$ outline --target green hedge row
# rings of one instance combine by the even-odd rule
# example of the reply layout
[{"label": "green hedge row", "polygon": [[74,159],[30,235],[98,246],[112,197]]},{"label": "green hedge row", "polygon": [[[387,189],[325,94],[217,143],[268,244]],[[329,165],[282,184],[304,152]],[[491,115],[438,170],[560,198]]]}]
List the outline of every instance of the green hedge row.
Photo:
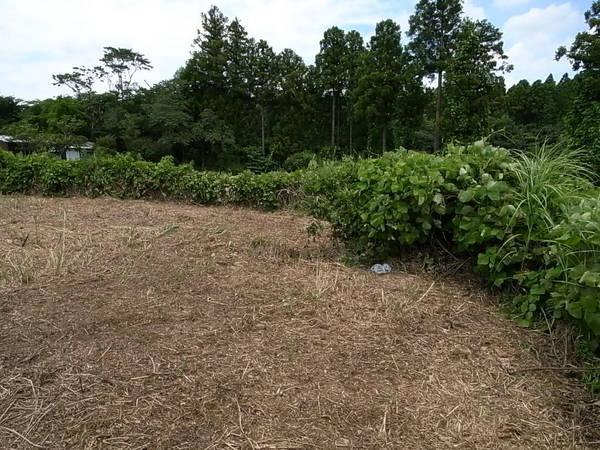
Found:
[{"label": "green hedge row", "polygon": [[42,154],[20,156],[0,151],[0,193],[36,193],[47,195],[111,196],[121,198],[159,198],[188,201],[203,204],[235,204],[267,209],[274,209],[285,203],[293,200],[298,190],[300,175],[283,172],[275,172],[258,175],[246,172],[236,175],[194,170],[191,165],[175,165],[172,158],[166,157],[158,163],[154,163],[138,160],[128,155],[83,159],[79,161],[66,161]]},{"label": "green hedge row", "polygon": [[477,270],[497,286],[512,290],[517,318],[525,326],[540,318],[547,320],[567,320],[580,324],[593,345],[597,345],[600,334],[600,192],[568,161],[549,155],[516,158],[506,151],[479,143],[465,147],[450,147],[444,156],[402,151],[387,154],[377,159],[329,163],[290,173],[274,172],[258,175],[247,172],[237,175],[197,171],[188,165],[177,165],[167,158],[158,163],[148,163],[125,155],[68,162],[42,155],[20,156],[0,151],[0,193],[36,193],[51,195],[113,196],[123,198],[165,198],[205,204],[232,204],[271,209],[292,203],[299,204],[317,218],[328,220],[338,235],[354,245],[358,251],[372,254],[393,253],[400,247],[426,241],[436,236],[452,242],[456,250],[475,257]]}]

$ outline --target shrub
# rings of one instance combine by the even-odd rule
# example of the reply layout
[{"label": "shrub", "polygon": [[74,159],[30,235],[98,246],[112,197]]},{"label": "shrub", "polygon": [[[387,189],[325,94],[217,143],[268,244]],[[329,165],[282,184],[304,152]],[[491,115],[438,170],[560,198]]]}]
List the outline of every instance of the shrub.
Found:
[{"label": "shrub", "polygon": [[288,171],[294,171],[307,168],[311,162],[316,159],[316,154],[308,151],[304,151],[302,152],[294,153],[287,158],[283,164],[283,168]]}]

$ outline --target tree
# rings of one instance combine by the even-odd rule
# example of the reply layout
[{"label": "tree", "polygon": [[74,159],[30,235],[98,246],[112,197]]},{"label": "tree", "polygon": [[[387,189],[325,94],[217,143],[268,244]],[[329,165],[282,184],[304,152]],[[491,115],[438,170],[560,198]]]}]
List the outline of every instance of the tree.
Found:
[{"label": "tree", "polygon": [[250,73],[249,63],[252,43],[249,39],[246,31],[237,18],[229,24],[227,31],[227,38],[224,49],[226,54],[227,62],[227,80],[229,89],[235,94],[242,95],[248,95],[248,88]]},{"label": "tree", "polygon": [[597,71],[600,70],[600,0],[596,0],[584,15],[586,24],[588,25],[589,31],[581,32],[577,34],[573,43],[569,49],[563,46],[559,47],[556,54],[556,58],[559,59],[565,56],[570,60],[574,71],[585,70]]},{"label": "tree", "polygon": [[227,60],[226,47],[226,36],[228,20],[216,6],[212,6],[207,13],[202,13],[201,17],[202,21],[202,29],[198,31],[198,35],[194,41],[197,48],[194,52],[192,58],[188,64],[188,71],[192,72],[192,81],[196,84],[195,89],[200,90],[212,89],[221,93],[226,87]]},{"label": "tree", "polygon": [[502,32],[486,20],[476,21],[465,19],[460,26],[455,41],[455,47],[453,56],[446,64],[447,75],[446,80],[447,115],[448,135],[464,140],[472,140],[482,138],[489,130],[488,123],[491,112],[490,107],[493,103],[495,97],[504,91],[497,88],[503,81],[497,73],[509,71],[513,68],[506,63],[507,57],[503,52]]},{"label": "tree", "polygon": [[94,69],[99,79],[107,82],[109,91],[114,92],[118,101],[122,102],[126,100],[139,88],[139,84],[134,81],[134,77],[138,72],[152,69],[153,67],[148,59],[142,54],[127,48],[104,47],[104,56],[100,59],[101,65]]},{"label": "tree", "polygon": [[25,140],[31,145],[34,150],[46,150],[66,147],[66,146],[84,142],[86,139],[84,135],[86,130],[85,116],[79,101],[72,97],[58,97],[53,99],[31,102],[23,110],[20,116],[21,120],[8,125],[4,130],[9,134]]},{"label": "tree", "polygon": [[79,96],[93,92],[94,84],[98,78],[98,74],[96,68],[77,67],[73,67],[72,72],[52,75],[53,81],[54,79],[53,85],[58,86],[66,86],[77,96]]},{"label": "tree", "polygon": [[593,164],[600,168],[600,35],[600,0],[596,0],[585,14],[585,20],[589,30],[577,34],[573,43],[568,50],[563,46],[557,50],[556,59],[566,56],[571,63],[574,70],[579,72],[575,78],[575,95],[572,109],[566,120],[568,135],[573,145],[589,149],[592,156]]},{"label": "tree", "polygon": [[263,40],[259,40],[253,50],[252,59],[252,80],[251,78],[252,93],[256,101],[261,114],[261,147],[264,154],[265,151],[265,121],[266,111],[274,99],[277,82],[275,73],[276,67],[276,56],[272,48]]},{"label": "tree", "polygon": [[355,91],[358,85],[359,71],[365,57],[366,50],[364,46],[364,42],[362,37],[359,32],[352,30],[346,34],[346,49],[344,55],[344,60],[343,65],[346,71],[345,75],[348,101],[348,107],[349,111],[348,115],[349,131],[349,149],[353,152],[353,128],[354,114],[353,107]]},{"label": "tree", "polygon": [[177,155],[182,162],[188,159],[188,151],[200,138],[195,133],[193,117],[180,84],[177,80],[164,82],[154,87],[154,97],[151,103],[143,105],[153,134],[165,153]]},{"label": "tree", "polygon": [[321,116],[319,106],[322,93],[319,89],[314,67],[307,67],[302,58],[291,49],[285,49],[277,55],[276,62],[277,82],[274,121],[272,131],[272,152],[276,158],[282,162],[293,152],[316,147],[322,144],[322,131],[325,127],[321,126]]},{"label": "tree", "polygon": [[11,96],[4,97],[0,95],[0,127],[18,121],[20,112],[22,111],[21,100],[15,98]]},{"label": "tree", "polygon": [[380,127],[382,140],[382,150],[387,151],[387,134],[389,125],[397,108],[397,100],[404,89],[402,75],[405,63],[404,53],[401,41],[401,34],[400,27],[393,21],[389,19],[377,24],[375,34],[370,41],[368,54],[365,59],[365,63],[361,70],[362,75],[358,83],[357,92],[356,108],[358,113]]},{"label": "tree", "polygon": [[325,31],[323,38],[320,43],[320,51],[315,60],[317,70],[323,86],[326,92],[330,92],[332,97],[331,120],[331,146],[335,148],[336,142],[335,136],[336,126],[336,101],[345,87],[346,79],[346,69],[344,65],[346,49],[346,43],[344,31],[337,27],[332,27]]},{"label": "tree", "polygon": [[434,138],[434,151],[439,151],[441,142],[441,122],[443,102],[443,86],[444,74],[454,51],[457,36],[461,22],[462,0],[420,0],[415,7],[415,12],[409,19],[409,30],[408,35],[413,38],[411,49],[422,64],[426,74],[437,77],[436,106],[436,114]]}]

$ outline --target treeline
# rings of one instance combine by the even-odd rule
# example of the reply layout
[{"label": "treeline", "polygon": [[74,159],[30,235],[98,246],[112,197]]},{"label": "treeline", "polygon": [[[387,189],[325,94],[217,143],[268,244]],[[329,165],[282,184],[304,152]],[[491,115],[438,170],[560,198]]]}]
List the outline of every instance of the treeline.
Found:
[{"label": "treeline", "polygon": [[[130,49],[107,47],[97,67],[75,67],[72,72],[52,76],[55,84],[69,87],[74,95],[26,103],[10,97],[0,97],[0,128],[4,133],[23,138],[39,149],[91,140],[106,151],[139,153],[145,159],[156,161],[169,154],[180,162],[193,161],[198,167],[235,170],[246,167],[260,172],[282,167],[293,169],[303,166],[314,156],[333,158],[344,154],[373,155],[398,146],[432,152],[449,142],[468,142],[488,136],[492,143],[509,148],[530,148],[540,143],[564,141],[573,146],[587,148],[591,154],[600,155],[599,27],[600,1],[595,2],[585,16],[590,31],[579,34],[570,49],[559,49],[557,57],[567,56],[578,74],[572,79],[565,75],[557,83],[552,77],[532,83],[522,81],[506,90],[503,73],[512,70],[504,53],[501,31],[488,21],[464,18],[461,0],[419,0],[404,36],[397,23],[390,19],[377,23],[373,37],[365,43],[359,32],[332,27],[324,33],[314,65],[308,65],[290,48],[277,53],[267,42],[250,37],[238,19],[228,20],[215,5],[203,15],[191,56],[173,78],[152,86],[142,86],[135,80],[153,65],[146,57]],[[105,93],[96,91],[100,83],[108,85]]]}]

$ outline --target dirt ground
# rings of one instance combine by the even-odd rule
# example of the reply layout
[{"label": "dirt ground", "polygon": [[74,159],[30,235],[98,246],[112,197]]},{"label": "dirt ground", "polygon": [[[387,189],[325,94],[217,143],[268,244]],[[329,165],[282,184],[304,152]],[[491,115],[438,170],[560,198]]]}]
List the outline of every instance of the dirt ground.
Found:
[{"label": "dirt ground", "polygon": [[562,370],[531,370],[543,364],[535,354],[549,338],[541,333],[521,330],[505,317],[485,289],[464,275],[444,275],[396,262],[393,274],[381,276],[341,264],[342,251],[326,233],[314,240],[305,231],[311,220],[291,212],[263,213],[249,210],[108,199],[46,199],[31,197],[0,197],[0,448],[378,449],[499,448],[591,448],[600,446],[598,405]]}]

